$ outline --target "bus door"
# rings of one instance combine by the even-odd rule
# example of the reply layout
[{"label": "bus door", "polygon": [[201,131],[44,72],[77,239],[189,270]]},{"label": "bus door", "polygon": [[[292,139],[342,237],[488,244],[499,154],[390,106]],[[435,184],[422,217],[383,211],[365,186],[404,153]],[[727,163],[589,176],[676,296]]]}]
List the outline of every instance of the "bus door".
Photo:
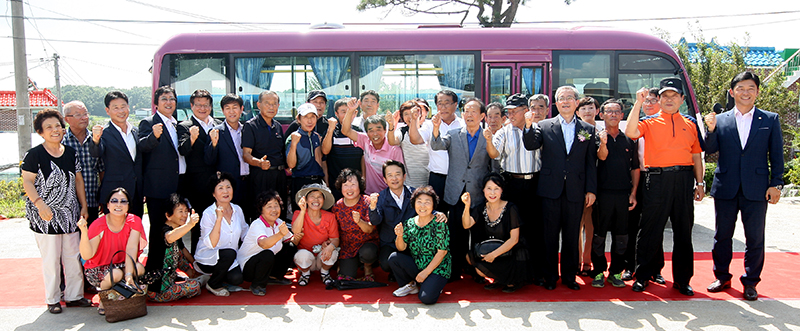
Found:
[{"label": "bus door", "polygon": [[504,63],[485,63],[485,76],[484,93],[487,104],[493,102],[498,102],[504,105],[507,98],[512,94],[521,93],[530,96],[541,93],[546,93],[547,90],[545,78],[545,74],[547,71],[547,64],[543,63],[511,62]]}]

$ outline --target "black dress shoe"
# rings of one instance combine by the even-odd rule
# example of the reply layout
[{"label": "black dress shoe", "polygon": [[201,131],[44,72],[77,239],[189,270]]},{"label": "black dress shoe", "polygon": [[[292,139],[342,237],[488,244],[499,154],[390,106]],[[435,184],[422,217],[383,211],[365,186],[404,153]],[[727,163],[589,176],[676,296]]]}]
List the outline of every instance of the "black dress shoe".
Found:
[{"label": "black dress shoe", "polygon": [[666,282],[664,278],[661,274],[658,274],[652,277],[652,281],[658,284],[662,285],[666,284]]},{"label": "black dress shoe", "polygon": [[269,277],[268,282],[268,284],[281,285],[291,285],[292,283],[292,281],[283,277],[279,278],[273,277]]},{"label": "black dress shoe", "polygon": [[536,278],[532,280],[532,284],[538,286],[544,286],[545,284],[545,283],[544,279],[538,278]]},{"label": "black dress shoe", "polygon": [[679,292],[684,295],[689,296],[693,296],[694,292],[691,286],[687,284],[686,285],[682,285],[677,283],[673,283],[673,288],[678,289]]},{"label": "black dress shoe", "polygon": [[629,270],[625,270],[621,275],[621,280],[626,281],[632,280],[633,278],[633,273]]},{"label": "black dress shoe", "polygon": [[758,299],[758,294],[754,285],[745,285],[743,296],[746,300],[750,301],[754,301]]},{"label": "black dress shoe", "polygon": [[556,284],[553,282],[544,282],[544,283],[543,287],[547,290],[555,290],[556,288]]},{"label": "black dress shoe", "polygon": [[576,282],[572,282],[564,283],[562,282],[563,285],[572,290],[579,290],[581,289],[580,285]]},{"label": "black dress shoe", "polygon": [[72,301],[67,301],[66,304],[67,307],[92,307],[93,303],[89,300],[85,298],[80,298],[80,299]]},{"label": "black dress shoe", "polygon": [[710,284],[707,288],[708,291],[713,293],[718,292],[720,292],[731,287],[731,280],[723,281],[716,279],[715,281]]},{"label": "black dress shoe", "polygon": [[635,292],[643,292],[646,288],[648,285],[648,281],[636,280],[632,286],[632,290]]},{"label": "black dress shoe", "polygon": [[496,282],[494,283],[490,283],[484,286],[484,289],[488,290],[492,290],[502,288],[506,285]]}]

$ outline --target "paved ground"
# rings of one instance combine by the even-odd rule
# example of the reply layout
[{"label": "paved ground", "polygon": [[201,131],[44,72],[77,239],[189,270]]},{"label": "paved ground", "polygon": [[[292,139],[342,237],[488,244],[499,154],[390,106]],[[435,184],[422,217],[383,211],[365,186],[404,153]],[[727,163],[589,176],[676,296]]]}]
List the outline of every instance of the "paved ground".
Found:
[{"label": "paved ground", "polygon": [[[0,330],[99,330],[120,329],[143,330],[271,329],[291,327],[296,330],[396,330],[410,328],[422,330],[437,329],[473,329],[502,330],[526,328],[550,330],[737,330],[800,330],[800,300],[762,300],[754,302],[740,300],[722,301],[694,300],[692,301],[637,302],[479,303],[438,304],[433,306],[383,303],[379,304],[347,305],[339,303],[330,305],[238,306],[167,306],[151,307],[147,317],[115,324],[108,324],[90,309],[66,308],[61,315],[50,315],[44,306],[8,309],[0,309]],[[769,206],[766,240],[768,251],[800,252],[800,238],[797,222],[800,218],[800,203],[785,198],[779,205]],[[26,220],[9,220],[0,222],[0,258],[25,258],[40,257]],[[693,237],[696,251],[710,251],[713,243],[713,200],[707,199],[696,204],[696,223]],[[744,250],[744,238],[740,227],[735,234],[734,250]],[[671,251],[671,234],[669,228],[665,238],[665,251]],[[710,273],[712,270],[696,270],[696,273]],[[708,284],[692,284],[696,287],[703,287]]]}]

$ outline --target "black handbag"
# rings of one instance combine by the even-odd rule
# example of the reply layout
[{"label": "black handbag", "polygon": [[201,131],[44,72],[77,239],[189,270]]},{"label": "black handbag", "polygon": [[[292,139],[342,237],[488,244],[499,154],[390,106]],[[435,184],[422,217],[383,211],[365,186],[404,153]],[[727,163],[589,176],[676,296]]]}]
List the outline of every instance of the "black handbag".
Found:
[{"label": "black handbag", "polygon": [[[498,239],[487,239],[475,245],[474,250],[477,256],[480,257],[489,254],[497,249],[505,243],[505,241]],[[497,257],[503,257],[510,256],[511,251],[510,249]]]},{"label": "black handbag", "polygon": [[[137,282],[138,272],[134,265],[134,282],[133,286],[128,285],[124,279],[114,284],[111,289],[100,291],[99,296],[105,310],[105,317],[106,321],[111,323],[135,318],[147,315],[146,300],[147,289]],[[121,250],[113,254],[112,258],[121,252],[125,254],[125,251]],[[135,264],[135,260],[130,255],[126,254]],[[109,272],[113,275],[113,267]]]}]

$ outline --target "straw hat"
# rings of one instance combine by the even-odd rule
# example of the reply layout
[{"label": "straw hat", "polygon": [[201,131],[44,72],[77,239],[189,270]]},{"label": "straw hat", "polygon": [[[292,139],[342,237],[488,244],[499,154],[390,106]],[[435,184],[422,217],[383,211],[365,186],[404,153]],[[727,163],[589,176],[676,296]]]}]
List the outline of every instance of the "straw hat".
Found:
[{"label": "straw hat", "polygon": [[306,195],[312,191],[319,191],[323,194],[324,198],[324,202],[322,206],[322,209],[326,210],[331,208],[335,201],[333,196],[329,188],[323,184],[314,183],[303,186],[303,188],[296,193],[295,198],[295,203],[299,202],[301,198],[305,197]]}]

